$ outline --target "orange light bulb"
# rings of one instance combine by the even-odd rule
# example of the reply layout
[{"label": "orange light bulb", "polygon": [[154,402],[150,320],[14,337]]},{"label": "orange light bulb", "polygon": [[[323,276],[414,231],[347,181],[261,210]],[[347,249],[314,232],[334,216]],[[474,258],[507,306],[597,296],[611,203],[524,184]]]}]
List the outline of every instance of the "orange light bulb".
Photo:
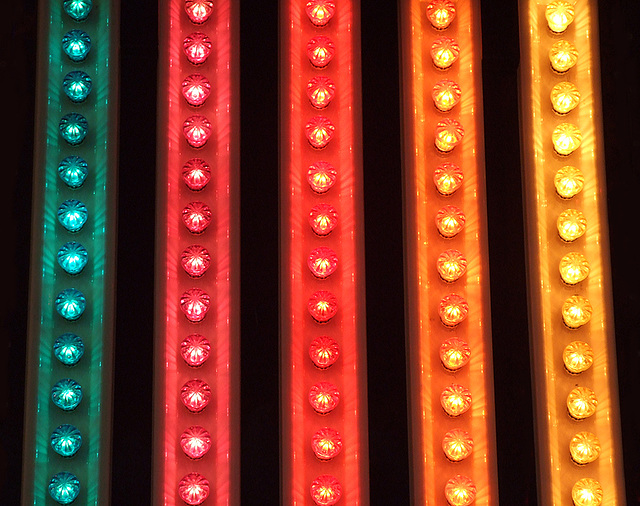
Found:
[{"label": "orange light bulb", "polygon": [[582,138],[581,132],[576,125],[568,123],[562,123],[555,128],[552,134],[552,140],[554,149],[559,155],[568,156],[578,149],[581,144]]},{"label": "orange light bulb", "polygon": [[583,281],[588,277],[590,270],[590,266],[585,256],[577,252],[571,252],[562,257],[560,262],[559,269],[562,280],[567,284],[574,285]]},{"label": "orange light bulb", "polygon": [[545,12],[545,16],[550,30],[556,33],[563,33],[573,21],[575,16],[575,11],[574,6],[572,3],[565,0],[557,0],[548,3]]},{"label": "orange light bulb", "polygon": [[557,229],[560,236],[565,242],[572,242],[583,236],[586,231],[587,222],[583,213],[574,209],[567,209],[561,213],[557,220]]},{"label": "orange light bulb", "polygon": [[580,94],[577,86],[569,82],[562,82],[555,85],[552,89],[550,96],[553,109],[560,114],[566,114],[572,111],[579,104],[580,98]]},{"label": "orange light bulb", "polygon": [[450,162],[446,162],[439,166],[438,166],[434,172],[434,182],[439,193],[443,195],[452,195],[462,185],[464,177],[462,169],[458,166]]},{"label": "orange light bulb", "polygon": [[569,199],[581,192],[584,186],[584,176],[578,168],[571,166],[564,166],[557,171],[554,177],[554,184],[557,194],[564,199]]},{"label": "orange light bulb", "polygon": [[470,408],[472,400],[471,394],[469,390],[463,386],[458,384],[452,384],[443,390],[440,400],[441,400],[441,405],[447,414],[453,417],[459,416],[466,412]]},{"label": "orange light bulb", "polygon": [[459,86],[456,82],[449,79],[444,79],[435,84],[432,93],[432,98],[437,109],[443,112],[448,112],[456,105],[459,103],[461,96],[461,90]]},{"label": "orange light bulb", "polygon": [[446,457],[453,462],[458,462],[463,460],[471,454],[474,444],[473,440],[468,432],[461,429],[454,429],[447,432],[443,438],[442,447]]},{"label": "orange light bulb", "polygon": [[578,56],[578,52],[575,46],[567,41],[561,40],[553,44],[553,45],[549,52],[549,59],[553,70],[559,73],[564,73],[574,67],[577,62]]},{"label": "orange light bulb", "polygon": [[592,366],[594,359],[594,353],[592,348],[586,342],[580,341],[574,341],[565,347],[563,354],[563,359],[564,365],[568,372],[575,374],[581,373],[587,370]]},{"label": "orange light bulb", "polygon": [[450,294],[442,298],[439,307],[439,315],[442,322],[445,326],[454,327],[461,323],[467,317],[469,308],[468,304],[464,298],[456,294]]},{"label": "orange light bulb", "polygon": [[588,299],[579,295],[574,295],[565,300],[562,307],[562,316],[564,324],[568,327],[574,329],[578,328],[589,322],[593,311],[592,307]]},{"label": "orange light bulb", "polygon": [[435,144],[438,150],[446,153],[452,151],[462,140],[464,136],[464,130],[460,122],[456,120],[445,118],[437,123],[435,131]]},{"label": "orange light bulb", "polygon": [[601,451],[601,447],[599,439],[593,433],[584,431],[574,435],[569,444],[570,454],[573,461],[580,465],[585,465],[595,461],[599,456]]},{"label": "orange light bulb", "polygon": [[465,274],[467,267],[467,261],[461,252],[455,249],[449,249],[440,254],[437,260],[436,266],[439,274],[442,279],[447,282],[453,282],[455,281]]},{"label": "orange light bulb", "polygon": [[572,499],[575,506],[598,506],[602,503],[604,492],[599,482],[590,478],[584,478],[577,481],[572,488]]},{"label": "orange light bulb", "polygon": [[454,19],[456,15],[456,8],[454,3],[450,0],[433,0],[427,5],[426,12],[427,18],[435,29],[444,29],[448,27]]},{"label": "orange light bulb", "polygon": [[448,205],[438,210],[435,220],[436,226],[441,235],[446,238],[451,238],[457,235],[463,228],[466,221],[466,218],[463,212],[456,206]]},{"label": "orange light bulb", "polygon": [[440,69],[448,69],[457,59],[461,50],[455,39],[448,37],[438,37],[432,44],[430,52],[434,65]]},{"label": "orange light bulb", "polygon": [[451,371],[457,371],[469,362],[471,355],[471,351],[469,345],[464,341],[456,337],[447,339],[443,342],[440,348],[440,358],[445,368]]},{"label": "orange light bulb", "polygon": [[469,506],[475,501],[477,490],[475,485],[469,477],[461,475],[458,475],[448,480],[445,486],[445,496],[447,501],[450,506]]},{"label": "orange light bulb", "polygon": [[585,419],[593,415],[597,409],[598,401],[595,392],[587,387],[575,387],[569,394],[567,398],[567,406],[569,414],[573,419],[580,420]]}]

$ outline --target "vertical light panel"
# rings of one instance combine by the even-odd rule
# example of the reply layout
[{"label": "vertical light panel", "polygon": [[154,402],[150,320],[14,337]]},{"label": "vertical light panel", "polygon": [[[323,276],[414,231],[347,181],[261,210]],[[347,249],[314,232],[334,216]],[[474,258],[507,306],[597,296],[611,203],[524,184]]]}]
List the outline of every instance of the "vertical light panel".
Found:
[{"label": "vertical light panel", "polygon": [[116,139],[117,79],[118,2],[82,0],[50,1],[44,0],[39,3],[37,88],[34,157],[32,240],[26,384],[22,504],[109,504],[110,451],[115,254]]},{"label": "vertical light panel", "polygon": [[520,2],[521,86],[522,143],[527,232],[531,341],[535,395],[539,499],[542,504],[588,506],[625,504],[623,478],[609,256],[602,129],[597,21],[597,2],[584,0],[578,2],[527,0]]},{"label": "vertical light panel", "polygon": [[408,0],[401,3],[401,28],[403,79],[406,285],[412,467],[412,495],[415,504],[464,506],[469,504],[498,505],[496,466],[486,213],[481,76],[480,15],[479,1],[428,1]]},{"label": "vertical light panel", "polygon": [[171,505],[190,504],[239,504],[239,118],[238,85],[239,71],[238,32],[239,7],[236,1],[164,0],[159,2],[159,13],[158,158],[157,185],[155,389],[154,438],[154,504]]},{"label": "vertical light panel", "polygon": [[368,487],[364,263],[362,174],[359,5],[358,1],[284,0],[280,4],[281,27],[280,116],[281,157],[280,162],[281,212],[280,303],[281,325],[281,396],[282,492],[283,504],[369,504]]}]

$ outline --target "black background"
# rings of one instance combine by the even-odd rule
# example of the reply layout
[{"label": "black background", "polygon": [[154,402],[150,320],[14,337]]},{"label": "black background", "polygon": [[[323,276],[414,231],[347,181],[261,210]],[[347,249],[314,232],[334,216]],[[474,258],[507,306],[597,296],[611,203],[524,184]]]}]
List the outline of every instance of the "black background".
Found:
[{"label": "black background", "polygon": [[[362,1],[362,59],[369,403],[371,504],[409,505],[409,488],[403,287],[400,98],[397,7],[394,1]],[[279,504],[278,272],[278,2],[244,0],[241,9],[241,131],[242,153],[241,218],[242,412],[241,439],[243,504]],[[116,348],[113,416],[112,503],[118,505],[149,504],[151,495],[151,437],[155,129],[157,40],[156,4],[150,0],[124,0],[121,7],[120,144]],[[490,0],[482,4],[484,106],[495,389],[500,503],[508,506],[537,504],[528,341],[518,115],[518,22],[516,1]],[[0,217],[3,259],[0,290],[3,294],[0,352],[0,505],[19,503],[20,487],[32,178],[37,8],[35,0],[5,3],[1,17],[2,147]],[[640,400],[640,314],[638,248],[639,219],[636,202],[640,191],[640,106],[640,12],[638,0],[603,0],[599,8],[605,143],[614,300],[627,498],[629,504],[640,504],[640,447],[638,407]]]}]

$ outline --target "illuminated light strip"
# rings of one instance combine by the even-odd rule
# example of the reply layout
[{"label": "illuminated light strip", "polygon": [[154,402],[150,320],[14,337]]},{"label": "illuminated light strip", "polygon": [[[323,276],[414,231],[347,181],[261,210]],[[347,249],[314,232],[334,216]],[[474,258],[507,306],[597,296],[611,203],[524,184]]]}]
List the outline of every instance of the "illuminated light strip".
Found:
[{"label": "illuminated light strip", "polygon": [[[405,217],[406,237],[407,325],[409,351],[413,486],[412,497],[416,504],[494,505],[498,503],[489,295],[489,283],[485,188],[481,78],[480,15],[479,2],[464,0],[448,5],[455,8],[455,17],[447,27],[436,29],[427,15],[429,3],[412,0],[401,3],[401,32],[403,59],[404,103]],[[466,271],[455,280],[444,281],[437,268],[439,257],[448,250],[456,250],[467,260]],[[432,94],[435,85],[443,80],[455,81],[461,92],[460,101],[451,108],[443,100],[437,109]],[[470,360],[454,372],[447,370],[439,357],[444,343],[460,357],[470,350]],[[467,392],[472,396],[468,411],[455,415],[463,404],[449,403],[447,408],[454,416],[445,413],[441,400],[442,393],[454,394],[450,401],[468,402]],[[443,266],[460,267],[459,253],[446,254]],[[465,454],[469,436],[473,443],[472,451],[458,463],[448,460]],[[454,98],[458,95],[456,87],[446,82],[438,86],[438,91],[449,90]],[[432,46],[452,52],[432,58]],[[434,178],[436,171],[444,178],[438,191]],[[443,132],[454,137],[437,139],[435,134]],[[454,63],[448,66],[458,47],[460,51]],[[444,453],[443,442],[449,450],[449,458]],[[455,310],[442,313],[442,307]],[[459,321],[468,309],[465,320]]]},{"label": "illuminated light strip", "polygon": [[[315,26],[305,11],[306,0],[288,0],[281,4],[281,173],[281,296],[282,500],[284,504],[317,504],[312,495],[325,490],[329,501],[336,500],[336,489],[340,489],[340,504],[369,504],[366,381],[364,262],[360,92],[359,3],[355,1],[336,1],[333,16],[324,26]],[[338,432],[342,442],[342,450],[330,460],[319,459],[312,448],[313,436],[325,426]],[[334,340],[340,349],[337,362],[323,369],[314,365],[309,352],[312,342],[323,335]],[[329,78],[335,85],[335,94],[326,108],[316,109],[306,95],[309,81],[321,76]],[[324,279],[313,274],[308,264],[309,256],[320,247],[331,248],[337,257],[337,268]],[[312,165],[331,181],[332,170],[320,162],[326,162],[335,168],[335,185],[312,189],[307,172]],[[309,399],[310,394],[321,392],[327,390],[326,406],[316,405],[317,411],[326,408],[330,411],[323,416],[314,411]],[[310,217],[326,216],[326,220],[318,220],[315,234],[309,221]],[[333,211],[337,212],[337,224],[330,234],[324,235],[335,219]],[[319,58],[312,64],[307,53],[308,47]],[[336,393],[331,385],[337,387],[340,402],[331,410]],[[329,251],[325,265],[331,268],[334,260]],[[328,64],[322,59],[333,50],[333,57]],[[317,436],[331,439],[333,432]],[[322,184],[322,177],[311,181]],[[312,119],[321,116],[330,121]]]},{"label": "illuminated light strip", "polygon": [[[34,156],[34,182],[28,348],[26,382],[22,504],[57,504],[74,497],[76,504],[105,504],[109,503],[113,332],[114,322],[116,146],[117,134],[117,51],[119,2],[105,1],[94,4],[85,18],[90,2],[75,1],[74,19],[66,10],[69,3],[43,1],[39,2],[37,105]],[[74,337],[58,350],[67,361],[67,366],[54,353],[54,343],[60,343],[64,334],[80,336],[84,354],[77,361],[78,339]],[[59,207],[67,201],[69,213],[59,216]],[[65,292],[67,305],[55,304]],[[64,178],[59,175],[58,167],[66,159],[63,172]],[[73,243],[58,256],[62,246]],[[86,252],[87,264],[80,268],[81,264]],[[86,53],[86,44],[90,39],[90,51]],[[87,96],[88,77],[92,84]],[[66,137],[62,137],[61,123]]]},{"label": "illuminated light strip", "polygon": [[[239,107],[238,94],[239,72],[239,5],[229,0],[204,1],[166,0],[159,3],[160,21],[159,26],[160,48],[158,104],[157,271],[155,362],[154,465],[154,504],[239,504],[239,336]],[[193,340],[189,362],[183,358],[182,342],[191,335]],[[193,171],[188,186],[183,177],[184,166]],[[191,246],[202,246],[184,255],[188,269],[182,267],[183,252]],[[203,163],[209,167],[210,179],[204,187],[206,169]],[[208,253],[209,263],[205,273],[200,269],[206,262]]]},{"label": "illuminated light strip", "polygon": [[[599,481],[603,494],[601,503],[590,499],[580,504],[625,505],[620,427],[606,208],[604,155],[603,151],[597,19],[597,2],[584,0],[575,4],[575,18],[565,31],[554,34],[545,20],[547,1],[527,0],[520,3],[520,22],[523,146],[528,248],[531,338],[536,405],[539,501],[549,505],[571,504],[574,485],[584,478]],[[577,386],[586,387],[595,392],[598,403],[594,414],[579,422],[570,418],[567,406],[568,394]],[[569,444],[576,433],[587,432],[594,434],[600,442],[601,452],[596,460],[581,467],[572,461]],[[593,351],[593,364],[587,371],[571,374],[563,366],[564,348],[574,341],[586,342]],[[562,306],[573,295],[586,296],[592,308],[590,321],[576,328],[569,328],[563,323]],[[587,278],[572,285],[564,284],[559,271],[561,259],[571,251],[583,255],[591,268]],[[555,191],[554,176],[564,166],[576,166],[584,177],[584,187],[577,195],[563,199]],[[556,223],[566,209],[579,210],[586,219],[586,230],[583,236],[567,243],[560,238]],[[563,40],[572,43],[578,51],[577,64],[561,76],[551,69],[549,53],[553,45]],[[582,133],[581,145],[569,155],[556,154],[552,138],[554,130],[563,123],[576,125]],[[576,107],[562,116],[554,112],[550,98],[553,87],[562,82],[571,82],[581,96]],[[567,324],[574,327],[584,322],[567,320]]]}]

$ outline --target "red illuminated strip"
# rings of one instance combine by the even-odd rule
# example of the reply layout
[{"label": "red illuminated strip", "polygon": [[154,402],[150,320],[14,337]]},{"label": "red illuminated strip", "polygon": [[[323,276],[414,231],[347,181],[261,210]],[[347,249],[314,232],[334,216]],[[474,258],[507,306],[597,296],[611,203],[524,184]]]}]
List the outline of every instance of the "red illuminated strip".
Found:
[{"label": "red illuminated strip", "polygon": [[359,3],[353,0],[341,2],[290,0],[281,5],[281,246],[282,488],[283,504],[368,504],[368,474],[364,299],[363,216],[360,104]]},{"label": "red illuminated strip", "polygon": [[159,118],[158,123],[158,201],[156,331],[154,459],[154,504],[239,504],[239,228],[238,37],[239,5],[229,0],[211,1],[167,0],[160,2]]}]

